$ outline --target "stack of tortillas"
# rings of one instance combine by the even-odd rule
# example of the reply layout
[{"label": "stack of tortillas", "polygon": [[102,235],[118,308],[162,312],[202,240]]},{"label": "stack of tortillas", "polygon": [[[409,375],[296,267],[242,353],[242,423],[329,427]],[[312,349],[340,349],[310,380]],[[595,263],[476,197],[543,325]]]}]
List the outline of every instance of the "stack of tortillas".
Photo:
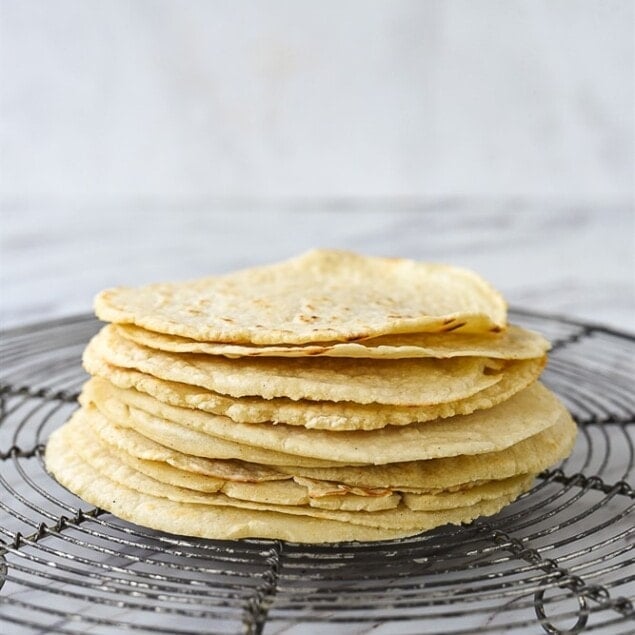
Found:
[{"label": "stack of tortillas", "polygon": [[93,378],[83,387],[80,410],[50,438],[46,453],[46,466],[62,484],[91,503],[138,524],[179,534],[215,538],[264,537],[306,542],[385,539],[415,534],[447,523],[458,524],[495,513],[530,488],[534,475],[570,454],[577,427],[556,396],[536,381],[546,361],[548,342],[538,334],[507,324],[505,300],[483,280],[467,270],[396,259],[373,258],[335,251],[313,251],[284,263],[191,282],[106,290],[96,298],[96,315],[109,322],[85,350],[84,365]]}]

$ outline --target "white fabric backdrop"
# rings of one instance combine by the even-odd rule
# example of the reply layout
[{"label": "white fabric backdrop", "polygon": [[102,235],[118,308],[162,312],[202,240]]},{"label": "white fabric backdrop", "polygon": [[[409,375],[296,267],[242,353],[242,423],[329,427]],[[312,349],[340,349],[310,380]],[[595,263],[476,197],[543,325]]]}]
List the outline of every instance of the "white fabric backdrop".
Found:
[{"label": "white fabric backdrop", "polygon": [[56,0],[0,0],[1,202],[125,203],[204,203],[213,198],[412,197],[513,197],[621,203],[633,196],[634,75],[633,48],[634,4],[629,0],[331,0],[320,2],[288,0]]}]

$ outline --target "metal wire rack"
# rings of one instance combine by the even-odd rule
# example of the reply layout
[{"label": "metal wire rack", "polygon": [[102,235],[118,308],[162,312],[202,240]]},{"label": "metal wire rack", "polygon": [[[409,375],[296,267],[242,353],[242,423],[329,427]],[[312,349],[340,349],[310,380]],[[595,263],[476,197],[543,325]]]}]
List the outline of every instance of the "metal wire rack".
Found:
[{"label": "metal wire rack", "polygon": [[532,490],[500,514],[461,528],[445,528],[411,538],[377,543],[345,543],[337,545],[303,545],[264,540],[210,541],[168,535],[132,525],[90,506],[60,487],[44,470],[43,451],[47,436],[73,412],[78,391],[86,377],[78,360],[87,341],[100,324],[88,315],[3,332],[1,345],[0,494],[0,634],[29,633],[219,633],[431,633],[572,633],[601,632],[613,635],[635,632],[632,598],[635,594],[633,491],[635,396],[633,389],[635,338],[608,329],[516,310],[510,319],[545,333],[555,344],[543,380],[563,398],[581,427],[575,453],[559,467],[542,473]]}]

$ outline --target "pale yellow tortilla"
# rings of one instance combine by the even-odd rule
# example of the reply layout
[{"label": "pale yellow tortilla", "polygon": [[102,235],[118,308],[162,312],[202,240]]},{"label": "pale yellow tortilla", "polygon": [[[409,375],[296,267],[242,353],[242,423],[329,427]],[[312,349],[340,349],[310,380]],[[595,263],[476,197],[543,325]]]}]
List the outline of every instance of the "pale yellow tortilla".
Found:
[{"label": "pale yellow tortilla", "polygon": [[[435,493],[456,489],[466,489],[472,484],[483,484],[488,481],[509,478],[519,474],[541,472],[569,455],[575,442],[577,427],[568,413],[563,413],[553,426],[504,450],[479,455],[451,457],[420,462],[397,463],[375,466],[320,468],[307,468],[283,466],[268,466],[232,460],[210,460],[189,455],[161,445],[132,429],[115,426],[93,408],[87,411],[85,422],[108,444],[122,451],[144,460],[165,462],[179,469],[216,478],[220,483],[224,480],[237,480],[245,482],[258,482],[293,478],[313,490],[314,495],[332,494],[342,490],[363,495],[381,494],[385,489],[419,493]],[[321,494],[315,492],[319,487]]]},{"label": "pale yellow tortilla", "polygon": [[[303,543],[388,540],[418,533],[411,530],[386,530],[303,516],[291,516],[279,513],[195,504],[176,503],[167,499],[147,495],[125,486],[96,471],[63,442],[63,438],[55,432],[48,441],[45,458],[47,470],[64,486],[90,504],[110,512],[121,519],[146,527],[175,534],[212,539],[268,538]],[[435,515],[436,524],[468,522],[481,513],[496,513],[501,505],[487,501],[450,518],[446,515]],[[430,528],[436,525],[431,518]]]},{"label": "pale yellow tortilla", "polygon": [[[149,496],[165,498],[180,503],[240,508],[261,511],[282,513],[291,516],[306,516],[375,528],[399,531],[426,529],[432,523],[451,522],[456,518],[463,518],[468,510],[472,510],[474,506],[438,511],[414,511],[402,505],[395,509],[367,512],[318,509],[310,506],[279,505],[253,502],[230,498],[221,494],[203,494],[161,483],[130,468],[98,444],[85,443],[78,435],[74,434],[71,426],[66,425],[54,433],[49,440],[46,455],[47,468],[64,484],[65,469],[59,470],[60,455],[67,456],[74,453],[93,469],[93,474],[107,475],[109,479]],[[512,492],[477,504],[494,504],[494,508],[512,500],[531,485],[528,479],[520,479]],[[72,461],[64,461],[67,466]],[[507,488],[506,483],[501,489]]]},{"label": "pale yellow tortilla", "polygon": [[215,480],[221,484],[226,481],[249,482],[253,483],[288,479],[292,477],[266,465],[231,459],[211,459],[182,453],[162,445],[133,429],[121,427],[114,424],[105,417],[93,406],[89,406],[75,416],[81,416],[84,425],[90,428],[94,435],[110,446],[142,460],[166,463],[177,469],[195,473]]},{"label": "pale yellow tortilla", "polygon": [[[161,461],[142,459],[105,442],[100,438],[98,442],[107,448],[108,452],[133,469],[163,483],[187,489],[209,493],[221,493],[233,498],[257,502],[287,505],[310,505],[320,508],[353,511],[375,511],[396,508],[403,494],[386,489],[373,495],[369,491],[334,483],[329,483],[294,477],[280,473],[281,479],[288,478],[285,482],[224,480],[177,468]],[[405,493],[402,498],[407,507],[416,510],[446,509],[467,506],[485,499],[496,498],[501,495],[515,490],[518,476],[506,480],[509,489],[503,488],[501,484],[494,487],[487,483],[450,492]],[[90,422],[94,415],[81,421],[82,410],[75,414],[77,421],[71,420],[68,425],[74,427],[76,438],[92,433]],[[91,435],[90,439],[94,443],[95,437]],[[527,475],[520,475],[526,480]]]},{"label": "pale yellow tortilla", "polygon": [[521,493],[528,490],[535,479],[536,474],[521,474],[505,479],[492,481],[469,488],[452,492],[443,492],[435,494],[400,493],[403,505],[414,511],[423,511],[444,510],[468,507],[485,500],[495,500],[504,495],[517,497]]},{"label": "pale yellow tortilla", "polygon": [[[130,468],[159,482],[161,487],[145,479],[141,490],[152,495],[162,495],[180,502],[207,502],[214,499],[207,499],[199,494],[222,494],[229,498],[272,505],[308,505],[319,509],[372,512],[396,508],[402,500],[407,508],[418,511],[431,511],[470,506],[484,500],[496,499],[503,495],[516,493],[521,489],[526,489],[535,477],[524,474],[500,481],[493,481],[462,490],[429,494],[395,492],[382,496],[361,496],[348,493],[326,496],[310,496],[310,489],[293,480],[256,483],[241,483],[228,481],[216,489],[208,488],[207,478],[182,471],[165,464],[137,459],[124,453],[113,452],[110,447],[96,458],[83,453],[76,447],[79,455],[106,474],[112,467],[112,458],[115,457]],[[178,488],[177,492],[168,488]],[[232,501],[225,501],[230,506]]]},{"label": "pale yellow tortilla", "polygon": [[549,342],[539,334],[511,324],[505,331],[498,333],[471,334],[467,333],[419,333],[396,335],[387,335],[356,342],[328,342],[320,344],[273,346],[263,346],[202,342],[178,336],[154,332],[129,324],[114,326],[117,334],[143,346],[168,352],[222,355],[232,358],[241,357],[299,357],[314,356],[387,359],[394,358],[416,358],[425,357],[442,358],[470,356],[496,358],[511,360],[541,358],[550,348]]},{"label": "pale yellow tortilla", "polygon": [[379,404],[362,405],[351,402],[317,402],[305,400],[294,401],[283,398],[266,400],[256,397],[233,398],[198,387],[160,379],[137,370],[118,367],[107,362],[90,348],[84,352],[84,366],[90,374],[106,379],[118,387],[125,389],[132,388],[173,406],[202,410],[213,414],[224,415],[239,423],[257,423],[270,422],[304,426],[308,428],[338,431],[349,430],[372,430],[391,425],[405,425],[458,415],[469,414],[477,410],[490,408],[509,398],[535,381],[543,368],[546,358],[533,359],[510,362],[506,367],[499,382],[467,398],[449,403],[429,406],[391,406]]},{"label": "pale yellow tortilla", "polygon": [[[436,421],[399,427],[391,426],[373,431],[335,432],[272,424],[241,424],[224,417],[194,410],[173,407],[134,390],[122,390],[101,379],[93,378],[84,386],[84,399],[95,403],[102,413],[115,422],[134,427],[150,419],[156,427],[171,431],[178,440],[182,434],[174,432],[181,426],[209,436],[208,445],[213,446],[217,438],[284,453],[346,464],[382,464],[498,451],[515,444],[553,425],[566,410],[553,393],[537,382],[508,400],[488,410]],[[196,451],[181,450],[187,453],[202,455],[202,438],[200,448]],[[175,445],[160,440],[162,444],[182,450]]]},{"label": "pale yellow tortilla", "polygon": [[[366,489],[321,483],[301,478],[297,480],[292,476],[258,465],[235,461],[211,461],[178,453],[144,438],[131,430],[124,431],[133,436],[134,444],[128,452],[127,443],[121,444],[121,433],[98,412],[90,409],[80,409],[74,413],[68,424],[73,439],[102,446],[131,468],[159,481],[179,487],[210,493],[218,492],[233,498],[262,502],[291,505],[308,504],[329,509],[361,510],[372,511],[397,507],[401,497],[386,489]],[[205,461],[212,465],[208,469],[215,475],[190,469]]]},{"label": "pale yellow tortilla", "polygon": [[555,424],[537,434],[499,451],[473,455],[465,455],[427,460],[373,466],[349,467],[337,467],[325,469],[294,468],[279,466],[277,470],[291,474],[319,480],[340,482],[361,487],[386,487],[402,491],[411,489],[446,490],[456,486],[463,487],[471,480],[478,482],[507,478],[524,473],[538,473],[552,466],[569,455],[573,448],[577,433],[577,426],[567,411],[562,409]]},{"label": "pale yellow tortilla", "polygon": [[[342,462],[337,462],[283,453],[263,448],[240,443],[218,437],[212,437],[197,430],[171,423],[159,418],[148,415],[139,410],[135,417],[131,417],[121,410],[120,405],[113,402],[106,407],[102,403],[100,412],[113,423],[120,427],[131,428],[142,435],[163,445],[189,455],[211,459],[232,459],[269,466],[287,466],[311,468],[324,468],[341,466]],[[91,408],[91,401],[84,395],[80,395],[80,402],[85,407]]]},{"label": "pale yellow tortilla", "polygon": [[138,288],[116,288],[102,291],[95,300],[95,312],[104,321],[136,325],[155,332],[177,335],[201,341],[265,345],[349,340],[396,333],[435,332],[454,329],[466,332],[482,332],[505,329],[506,325],[506,305],[501,295],[474,272],[445,265],[420,263],[409,260],[368,257],[340,251],[314,250],[293,259],[272,265],[244,270],[232,274],[179,283],[154,284]]},{"label": "pale yellow tortilla", "polygon": [[[346,470],[366,474],[371,473],[375,481],[390,468],[391,473],[384,475],[400,482],[398,473],[401,468],[408,486],[403,488],[393,485],[389,487],[377,486],[364,488],[346,483],[313,479],[298,475],[310,470],[286,467],[273,467],[232,460],[210,460],[185,454],[164,446],[143,436],[133,429],[116,426],[97,411],[93,405],[74,414],[95,438],[106,444],[110,451],[126,462],[128,455],[142,462],[131,466],[156,479],[187,488],[205,491],[220,491],[226,481],[244,483],[262,483],[266,481],[292,479],[307,490],[308,496],[317,498],[348,494],[370,497],[383,497],[395,491],[404,491],[415,494],[437,494],[441,492],[466,490],[473,486],[486,484],[489,480],[510,478],[516,475],[541,471],[569,453],[576,426],[569,418],[564,418],[546,431],[501,452],[482,455],[483,460],[479,462],[470,457],[430,460],[429,467],[417,470],[423,481],[412,482],[413,466],[408,463],[385,466],[365,466],[361,468],[334,468],[332,472],[346,476]],[[164,470],[165,478],[159,477],[154,465],[166,464],[176,470]],[[444,467],[443,461],[451,462],[452,471]],[[143,469],[143,464],[152,464],[149,471]],[[435,480],[431,488],[429,472]],[[512,464],[519,472],[511,471]],[[446,483],[439,479],[448,476]],[[465,469],[471,465],[475,471]],[[328,470],[321,470],[328,476]]]},{"label": "pale yellow tortilla", "polygon": [[305,399],[315,401],[351,401],[362,404],[377,403],[408,406],[447,403],[471,396],[501,381],[505,362],[482,357],[468,357],[444,359],[429,358],[394,360],[375,360],[332,358],[295,358],[291,360],[276,358],[246,358],[230,359],[220,356],[167,353],[142,346],[118,336],[112,326],[107,326],[91,340],[87,348],[89,352],[117,366],[135,369],[159,378],[203,387],[213,391],[235,397],[256,396],[267,399],[285,397],[294,400]]}]

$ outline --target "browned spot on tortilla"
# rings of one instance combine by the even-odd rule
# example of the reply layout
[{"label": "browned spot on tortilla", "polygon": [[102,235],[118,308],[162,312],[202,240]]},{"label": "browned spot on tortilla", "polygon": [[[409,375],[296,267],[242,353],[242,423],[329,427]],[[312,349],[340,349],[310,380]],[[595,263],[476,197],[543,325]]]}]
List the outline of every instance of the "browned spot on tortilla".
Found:
[{"label": "browned spot on tortilla", "polygon": [[491,328],[490,331],[494,333],[498,333],[502,332],[503,329],[499,326],[495,326]]},{"label": "browned spot on tortilla", "polygon": [[445,332],[449,332],[465,326],[466,322],[461,322],[442,329]]},{"label": "browned spot on tortilla", "polygon": [[315,315],[310,315],[302,314],[298,316],[299,320],[306,323],[310,323],[315,321],[319,319],[319,316]]},{"label": "browned spot on tortilla", "polygon": [[443,324],[450,324],[456,320],[456,318],[446,318],[443,320]]},{"label": "browned spot on tortilla", "polygon": [[341,484],[333,484],[333,488],[319,493],[312,492],[308,493],[311,498],[319,498],[327,496],[343,496],[351,493],[359,496],[372,497],[384,497],[389,496],[393,493],[393,489],[381,488],[364,488],[352,487]]}]

